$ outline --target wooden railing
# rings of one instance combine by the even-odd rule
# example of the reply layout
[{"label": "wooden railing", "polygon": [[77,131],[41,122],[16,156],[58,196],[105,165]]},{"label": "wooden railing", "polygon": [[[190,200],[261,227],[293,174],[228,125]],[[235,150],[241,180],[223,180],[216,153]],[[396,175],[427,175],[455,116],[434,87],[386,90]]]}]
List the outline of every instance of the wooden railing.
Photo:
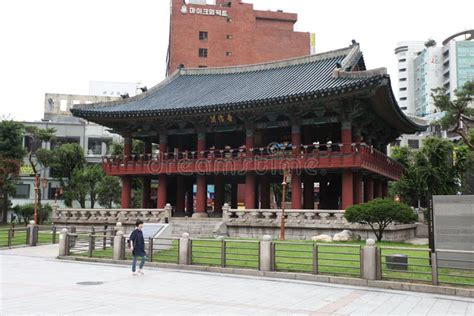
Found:
[{"label": "wooden railing", "polygon": [[235,149],[230,148],[201,151],[203,152],[190,151],[142,155],[122,156],[103,156],[103,168],[110,175],[177,173],[192,173],[201,172],[205,173],[222,172],[263,171],[270,171],[286,169],[297,170],[306,170],[348,168],[361,168],[385,176],[394,180],[398,180],[403,172],[403,166],[376,149],[363,143],[354,143],[346,144],[329,142],[325,144],[316,143],[309,145],[300,145],[296,154],[291,146],[281,147],[273,146],[247,149],[243,147]]}]

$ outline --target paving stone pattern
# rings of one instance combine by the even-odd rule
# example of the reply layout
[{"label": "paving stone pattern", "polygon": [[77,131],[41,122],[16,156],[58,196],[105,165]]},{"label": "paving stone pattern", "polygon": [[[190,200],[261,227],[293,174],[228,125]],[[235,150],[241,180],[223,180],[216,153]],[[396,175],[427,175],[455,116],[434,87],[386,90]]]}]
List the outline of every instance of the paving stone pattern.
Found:
[{"label": "paving stone pattern", "polygon": [[15,249],[0,251],[1,278],[0,283],[0,315],[32,314],[66,314],[71,313],[79,315],[97,314],[210,315],[399,315],[474,315],[474,299],[408,292],[371,289],[348,286],[297,281],[264,279],[256,277],[233,276],[217,274],[156,269],[145,270],[145,276],[132,276],[128,268],[123,266],[62,261],[53,258],[57,251],[57,245]]}]

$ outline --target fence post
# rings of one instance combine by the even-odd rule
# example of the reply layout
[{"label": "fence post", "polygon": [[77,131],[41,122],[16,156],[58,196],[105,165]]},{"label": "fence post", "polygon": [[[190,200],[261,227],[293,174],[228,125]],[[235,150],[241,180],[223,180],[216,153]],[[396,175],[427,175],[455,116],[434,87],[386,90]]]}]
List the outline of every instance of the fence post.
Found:
[{"label": "fence post", "polygon": [[107,232],[108,226],[106,225],[104,225],[103,240],[103,250],[106,250],[107,242]]},{"label": "fence post", "polygon": [[57,227],[53,225],[52,228],[52,244],[56,244],[56,239]]},{"label": "fence post", "polygon": [[92,226],[91,229],[91,237],[90,244],[92,248],[92,251],[96,250],[95,249],[95,226]]},{"label": "fence post", "polygon": [[221,238],[221,267],[225,267],[226,265],[226,243],[224,238]]},{"label": "fence post", "polygon": [[191,260],[192,252],[190,239],[188,233],[183,233],[181,239],[180,237],[179,246],[179,264],[182,265],[187,265],[191,264]]},{"label": "fence post", "polygon": [[313,257],[312,255],[313,261],[313,274],[318,274],[318,245],[315,243],[314,242],[313,249]]},{"label": "fence post", "polygon": [[273,269],[273,263],[274,261],[272,247],[273,243],[272,242],[272,237],[268,235],[264,235],[261,240],[260,243],[259,264],[261,272],[262,271],[272,271]]},{"label": "fence post", "polygon": [[68,229],[66,228],[62,228],[64,229],[61,229],[59,237],[59,256],[67,256],[69,253],[69,248],[70,246],[68,238]]},{"label": "fence post", "polygon": [[34,221],[30,221],[30,223],[28,226],[28,232],[29,230],[27,244],[30,246],[36,246],[38,241],[38,227],[35,223]]},{"label": "fence post", "polygon": [[92,233],[89,234],[89,239],[88,256],[91,257],[92,257],[94,248],[94,238]]},{"label": "fence post", "polygon": [[124,260],[125,243],[123,242],[124,238],[124,234],[122,230],[118,230],[114,238],[113,253],[113,259],[116,260]]},{"label": "fence post", "polygon": [[378,263],[377,256],[377,247],[375,247],[375,241],[372,239],[366,239],[366,245],[362,249],[361,256],[360,261],[361,259],[361,275],[363,279],[374,280],[378,279],[377,270]]},{"label": "fence post", "polygon": [[8,231],[8,234],[7,247],[11,247],[12,246],[12,242],[13,230],[11,227]]},{"label": "fence post", "polygon": [[153,244],[154,242],[153,237],[149,237],[149,261],[152,262],[153,262]]},{"label": "fence post", "polygon": [[438,275],[437,253],[436,252],[432,252],[431,255],[431,261],[432,283],[433,285],[437,285],[439,284]]}]

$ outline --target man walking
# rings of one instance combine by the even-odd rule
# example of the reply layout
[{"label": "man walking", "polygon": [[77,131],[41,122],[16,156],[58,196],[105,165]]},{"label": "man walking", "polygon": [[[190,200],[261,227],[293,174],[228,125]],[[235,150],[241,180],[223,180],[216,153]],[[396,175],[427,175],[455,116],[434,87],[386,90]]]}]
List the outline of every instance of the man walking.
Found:
[{"label": "man walking", "polygon": [[[139,274],[143,275],[144,274],[142,270],[146,259],[145,244],[142,230],[143,226],[143,220],[136,220],[136,227],[129,237],[131,251],[133,256],[132,265],[132,274],[135,275]],[[137,257],[141,257],[141,261],[139,267],[138,272],[136,272]]]}]

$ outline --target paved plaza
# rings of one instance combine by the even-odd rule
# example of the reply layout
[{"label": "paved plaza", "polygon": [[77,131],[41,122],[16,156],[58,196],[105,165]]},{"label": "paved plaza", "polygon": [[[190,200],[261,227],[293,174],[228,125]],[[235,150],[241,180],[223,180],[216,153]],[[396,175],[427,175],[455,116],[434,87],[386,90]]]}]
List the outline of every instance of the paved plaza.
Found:
[{"label": "paved plaza", "polygon": [[[54,258],[57,253],[57,245],[31,248],[23,248],[0,251],[1,277],[1,315],[31,314],[132,314],[150,315],[154,314],[207,315],[251,315],[385,315],[474,315],[474,300],[466,298],[364,288],[298,281],[279,280],[262,278],[160,269],[145,270],[146,276],[133,277],[127,267],[102,264],[95,264],[61,261]],[[102,282],[96,285],[81,285],[80,282]]]}]

